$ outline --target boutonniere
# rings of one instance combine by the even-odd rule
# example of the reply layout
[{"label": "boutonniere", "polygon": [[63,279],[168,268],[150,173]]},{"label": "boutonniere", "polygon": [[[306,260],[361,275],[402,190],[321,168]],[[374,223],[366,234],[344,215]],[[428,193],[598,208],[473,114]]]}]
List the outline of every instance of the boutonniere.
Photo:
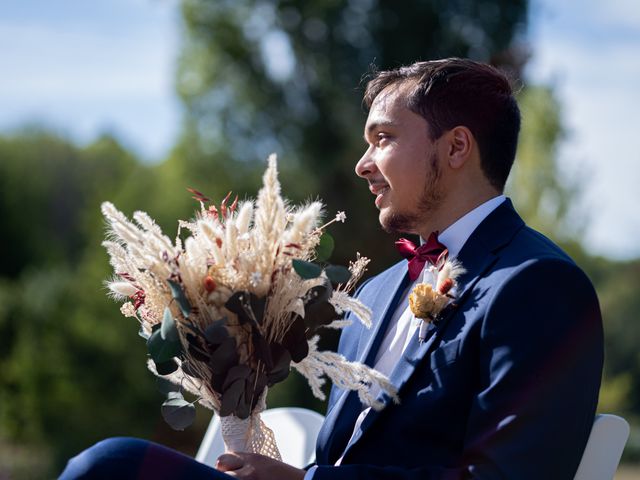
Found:
[{"label": "boutonniere", "polygon": [[457,283],[457,278],[466,271],[458,261],[446,259],[440,262],[438,266],[430,266],[429,268],[434,278],[435,289],[432,283],[418,283],[413,289],[409,297],[409,302],[410,308],[415,317],[422,319],[419,331],[419,339],[420,343],[424,342],[426,335],[426,331],[429,323],[437,321],[439,316],[446,306],[452,303],[455,299]]}]

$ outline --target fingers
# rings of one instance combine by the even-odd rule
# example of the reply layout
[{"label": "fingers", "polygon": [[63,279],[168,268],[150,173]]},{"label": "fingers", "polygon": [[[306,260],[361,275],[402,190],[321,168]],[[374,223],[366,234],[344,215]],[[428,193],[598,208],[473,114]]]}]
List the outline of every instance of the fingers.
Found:
[{"label": "fingers", "polygon": [[248,465],[246,465],[236,470],[231,470],[224,472],[228,475],[232,477],[241,479],[246,480],[252,480],[257,478],[256,473],[254,468]]},{"label": "fingers", "polygon": [[219,456],[216,462],[215,468],[223,472],[227,472],[240,469],[244,464],[244,460],[238,455],[234,453],[226,453]]}]

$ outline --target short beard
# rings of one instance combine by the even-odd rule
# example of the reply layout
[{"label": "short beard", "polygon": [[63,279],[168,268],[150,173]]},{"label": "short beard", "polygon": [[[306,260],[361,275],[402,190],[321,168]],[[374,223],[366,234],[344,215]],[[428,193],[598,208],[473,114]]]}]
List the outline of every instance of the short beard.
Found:
[{"label": "short beard", "polygon": [[439,184],[441,173],[436,152],[432,152],[428,159],[431,168],[428,170],[425,182],[425,188],[413,212],[400,212],[392,213],[391,216],[382,223],[382,228],[389,233],[416,233],[419,225],[441,206],[444,196]]}]

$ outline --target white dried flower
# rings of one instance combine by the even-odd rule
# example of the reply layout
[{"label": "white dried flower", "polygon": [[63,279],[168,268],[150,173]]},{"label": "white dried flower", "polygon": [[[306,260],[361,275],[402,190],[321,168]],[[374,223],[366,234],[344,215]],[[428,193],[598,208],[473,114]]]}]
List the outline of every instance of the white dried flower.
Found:
[{"label": "white dried flower", "polygon": [[250,277],[250,282],[251,286],[256,287],[261,284],[263,276],[260,272],[253,272]]},{"label": "white dried flower", "polygon": [[346,219],[346,213],[343,211],[338,211],[335,218],[335,221],[339,222],[344,223]]},{"label": "white dried flower", "polygon": [[121,299],[129,297],[135,294],[139,289],[127,281],[112,281],[107,284],[111,294],[111,295],[117,299]]},{"label": "white dried flower", "polygon": [[124,316],[128,318],[132,317],[136,317],[136,312],[134,306],[131,302],[126,302],[121,306],[120,311],[123,315]]}]

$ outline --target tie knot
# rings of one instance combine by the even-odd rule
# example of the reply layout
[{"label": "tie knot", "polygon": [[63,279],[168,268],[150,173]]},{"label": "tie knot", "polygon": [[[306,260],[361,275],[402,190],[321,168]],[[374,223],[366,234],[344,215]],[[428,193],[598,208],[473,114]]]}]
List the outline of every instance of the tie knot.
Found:
[{"label": "tie knot", "polygon": [[446,259],[448,252],[447,247],[438,240],[438,233],[437,231],[430,234],[426,242],[418,247],[408,239],[402,238],[396,242],[396,247],[402,256],[408,260],[409,277],[413,282],[419,276],[426,263],[433,265],[439,265],[442,259]]}]

